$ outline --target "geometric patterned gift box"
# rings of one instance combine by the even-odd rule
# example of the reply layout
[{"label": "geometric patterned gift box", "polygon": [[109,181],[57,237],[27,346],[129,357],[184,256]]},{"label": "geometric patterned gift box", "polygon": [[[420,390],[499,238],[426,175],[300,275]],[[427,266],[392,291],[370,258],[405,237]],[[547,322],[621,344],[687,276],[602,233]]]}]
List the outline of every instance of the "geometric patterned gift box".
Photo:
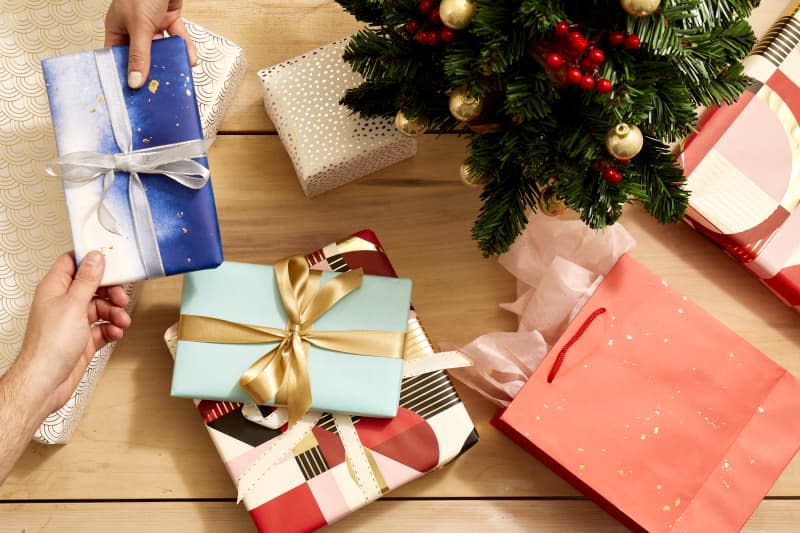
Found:
[{"label": "geometric patterned gift box", "polygon": [[744,62],[745,72],[755,80],[735,104],[710,109],[702,118],[696,133],[688,138],[681,159],[691,196],[685,220],[696,230],[707,237],[738,261],[788,305],[800,311],[800,154],[800,19],[799,4],[795,3],[788,15],[780,19]]},{"label": "geometric patterned gift box", "polygon": [[[62,187],[59,181],[46,176],[41,168],[54,154],[54,141],[40,60],[44,57],[90,49],[102,43],[105,2],[81,2],[74,0],[36,0],[22,3],[4,4],[3,15],[9,15],[10,25],[0,25],[0,52],[5,59],[4,83],[0,87],[0,133],[0,216],[0,321],[3,333],[0,337],[0,376],[12,364],[20,348],[35,287],[57,256],[72,247]],[[198,49],[199,63],[193,70],[201,121],[206,137],[216,132],[246,66],[241,48],[231,42],[187,21],[187,27]],[[71,437],[114,348],[114,342],[96,353],[73,395],[62,408],[48,416],[34,436],[34,440],[47,444],[64,444]]]},{"label": "geometric patterned gift box", "polygon": [[[227,402],[196,401],[208,431],[234,482],[252,487],[243,501],[259,531],[301,532],[314,530],[334,522],[392,490],[447,464],[478,442],[478,436],[462,402],[444,370],[433,370],[403,379],[398,416],[388,419],[321,414],[311,415],[308,430],[297,442],[290,441],[284,453],[275,449],[281,445],[277,441],[289,438],[281,409]],[[306,256],[311,269],[345,271],[361,267],[366,274],[397,277],[374,232],[364,230]],[[405,359],[407,363],[435,357],[431,344],[412,308],[410,312]],[[263,475],[252,476],[252,465],[269,452],[279,458]],[[363,449],[367,475],[375,485],[371,493],[365,489],[364,471],[359,469],[358,457]],[[173,350],[177,331],[175,325],[164,334],[167,343]]]}]

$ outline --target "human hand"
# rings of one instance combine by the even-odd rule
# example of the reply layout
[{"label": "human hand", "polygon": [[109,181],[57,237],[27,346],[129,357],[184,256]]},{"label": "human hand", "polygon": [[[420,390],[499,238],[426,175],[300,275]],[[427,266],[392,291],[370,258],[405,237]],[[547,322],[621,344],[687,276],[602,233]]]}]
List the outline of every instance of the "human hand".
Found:
[{"label": "human hand", "polygon": [[150,68],[150,49],[152,39],[161,37],[164,31],[172,35],[178,35],[184,38],[188,47],[191,64],[195,65],[197,61],[197,53],[191,38],[187,31],[181,16],[182,0],[112,0],[105,19],[105,47],[129,43],[128,84],[133,90],[143,86],[148,76]]},{"label": "human hand", "polygon": [[[21,353],[8,373],[17,378],[17,386],[23,388],[26,403],[38,411],[29,414],[39,422],[50,413],[62,407],[73,393],[95,352],[110,342],[120,340],[132,321],[124,308],[130,300],[121,286],[98,288],[104,271],[105,259],[99,252],[93,251],[86,255],[77,271],[72,254],[65,254],[59,257],[37,288],[33,301]],[[98,320],[105,323],[94,325]]]}]

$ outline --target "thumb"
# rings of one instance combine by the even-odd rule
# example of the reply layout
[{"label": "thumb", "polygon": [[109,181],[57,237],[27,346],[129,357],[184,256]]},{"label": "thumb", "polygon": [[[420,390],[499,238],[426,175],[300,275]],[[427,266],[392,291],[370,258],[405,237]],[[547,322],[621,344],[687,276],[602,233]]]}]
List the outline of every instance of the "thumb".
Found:
[{"label": "thumb", "polygon": [[130,88],[137,89],[143,86],[149,73],[150,67],[150,56],[153,33],[151,28],[144,26],[141,26],[131,29],[128,62],[128,84]]},{"label": "thumb", "polygon": [[83,259],[75,275],[69,290],[69,296],[74,299],[78,300],[81,305],[85,307],[93,298],[101,282],[104,271],[105,263],[104,255],[97,251],[90,251]]}]

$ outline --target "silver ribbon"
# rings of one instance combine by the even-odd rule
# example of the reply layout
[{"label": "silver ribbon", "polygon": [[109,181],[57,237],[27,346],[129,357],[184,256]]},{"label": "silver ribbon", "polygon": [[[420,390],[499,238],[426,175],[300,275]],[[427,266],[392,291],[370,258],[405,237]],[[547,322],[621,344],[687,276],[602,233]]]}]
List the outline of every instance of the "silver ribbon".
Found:
[{"label": "silver ribbon", "polygon": [[115,172],[126,172],[130,174],[128,194],[136,240],[141,261],[148,278],[164,276],[165,274],[146,191],[139,174],[160,174],[190,189],[201,189],[210,179],[210,171],[192,158],[204,157],[211,142],[201,139],[133,151],[132,129],[117,71],[115,60],[111,49],[95,50],[95,60],[115,140],[120,151],[116,155],[89,151],[66,154],[47,164],[45,170],[51,176],[59,177],[65,182],[79,186],[92,182],[102,176],[103,182],[102,196],[97,208],[98,219],[103,229],[119,235],[116,219],[106,204],[106,197],[115,180]]}]

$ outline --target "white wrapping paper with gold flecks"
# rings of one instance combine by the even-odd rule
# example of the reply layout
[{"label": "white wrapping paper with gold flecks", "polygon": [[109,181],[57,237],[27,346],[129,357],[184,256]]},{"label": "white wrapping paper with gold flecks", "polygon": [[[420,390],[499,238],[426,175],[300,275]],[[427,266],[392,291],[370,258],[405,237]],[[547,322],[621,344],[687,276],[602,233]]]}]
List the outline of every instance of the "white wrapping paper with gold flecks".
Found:
[{"label": "white wrapping paper with gold flecks", "polygon": [[[40,62],[43,57],[94,49],[102,45],[104,18],[108,1],[50,0],[3,0],[0,12],[0,124],[0,333],[0,375],[6,372],[16,358],[24,335],[29,308],[35,287],[58,255],[71,248],[71,238],[61,183],[45,176],[42,166],[56,154],[49,111]],[[187,23],[188,28],[198,48],[199,64],[194,70],[197,98],[204,130],[207,136],[216,132],[246,67],[241,48],[195,24]],[[74,394],[64,407],[49,416],[36,432],[35,440],[49,444],[66,443],[70,438],[115,346],[111,344],[96,353]]]},{"label": "white wrapping paper with gold flecks", "polygon": [[390,120],[382,118],[363,119],[338,103],[347,90],[360,84],[364,80],[341,59],[348,39],[344,39],[258,72],[263,84],[265,108],[290,156],[304,192],[309,197],[320,194],[415,155],[417,147],[415,140],[401,135]]}]

